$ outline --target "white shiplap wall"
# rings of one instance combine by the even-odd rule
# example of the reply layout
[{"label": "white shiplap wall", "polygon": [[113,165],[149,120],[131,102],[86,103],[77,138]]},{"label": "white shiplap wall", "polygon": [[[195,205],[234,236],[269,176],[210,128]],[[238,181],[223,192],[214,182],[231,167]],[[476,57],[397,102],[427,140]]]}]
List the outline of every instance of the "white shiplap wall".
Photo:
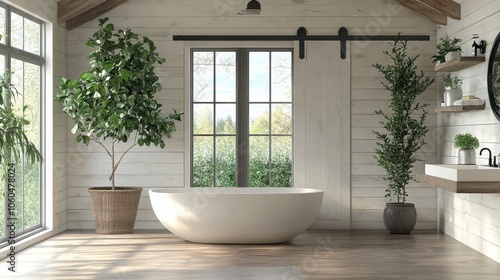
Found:
[{"label": "white shiplap wall", "polygon": [[[439,190],[438,197],[439,229],[449,235],[490,257],[500,263],[500,211],[500,194],[457,194]],[[486,100],[486,109],[482,111],[474,111],[458,114],[439,114],[438,119],[439,159],[441,163],[456,163],[457,150],[452,146],[455,134],[469,132],[479,138],[480,148],[487,147],[491,149],[494,155],[500,154],[500,123],[491,112],[491,107],[488,100],[486,75],[488,61],[472,67],[451,74],[464,78],[462,88],[465,94],[472,94]],[[492,45],[496,36],[500,31],[500,0],[460,0],[462,15],[462,20],[450,20],[447,26],[441,27],[438,31],[439,36],[446,35],[463,39],[462,49],[466,56],[471,54],[472,34],[477,32],[481,39],[487,41],[486,61],[488,60]],[[479,156],[479,148],[477,154],[477,164],[488,164],[487,155]],[[443,92],[442,85],[439,93]]]},{"label": "white shiplap wall", "polygon": [[[435,52],[436,25],[417,14],[399,6],[392,0],[302,0],[279,0],[263,2],[263,13],[257,16],[237,16],[237,11],[244,8],[248,1],[157,0],[153,1],[131,0],[106,14],[118,28],[130,27],[134,31],[155,41],[161,54],[167,59],[167,63],[158,68],[165,89],[159,96],[165,104],[166,111],[176,108],[184,108],[185,94],[184,43],[172,41],[172,35],[206,34],[293,35],[301,25],[306,27],[309,35],[335,35],[340,27],[346,26],[351,34],[389,35],[398,33],[431,35],[431,42],[409,42],[410,53],[423,55],[418,64],[433,76],[430,56]],[[375,142],[372,131],[380,126],[373,110],[386,106],[389,95],[383,91],[379,83],[381,76],[371,65],[376,62],[391,63],[381,52],[388,48],[387,42],[352,43],[351,70],[351,112],[352,228],[382,228],[382,210],[385,205],[384,194],[385,184],[380,178],[385,172],[376,166],[373,157]],[[150,148],[138,148],[126,157],[119,170],[118,184],[135,184],[147,187],[184,187],[184,133],[182,124],[172,140],[168,142],[165,150]],[[67,154],[68,182],[68,228],[94,228],[86,187],[106,184],[108,170],[106,157],[97,146],[86,147],[75,143],[73,135],[68,133]],[[90,49],[83,44],[97,28],[96,20],[68,32],[67,40],[68,52],[68,76],[73,79],[88,68],[87,57]],[[436,228],[436,191],[423,185],[416,185],[410,191],[411,201],[416,202],[419,213],[417,228]],[[151,209],[146,188],[140,203],[136,228],[162,228]],[[436,114],[430,113],[429,122],[432,132],[428,135],[429,144],[421,153],[421,158],[436,161]],[[420,98],[432,103],[431,108],[436,104],[435,85]],[[422,165],[416,171],[422,171]]]},{"label": "white shiplap wall", "polygon": [[46,117],[46,125],[47,141],[46,145],[48,154],[45,155],[47,182],[45,190],[47,192],[46,211],[47,215],[46,222],[47,227],[49,236],[63,231],[67,229],[66,200],[67,200],[66,187],[66,130],[67,132],[65,117],[59,105],[53,100],[53,96],[57,90],[60,77],[66,76],[66,66],[67,62],[66,49],[66,29],[57,24],[57,1],[53,0],[41,0],[37,1],[25,0],[14,0],[6,1],[2,1],[45,21],[47,29],[46,30],[46,89],[45,93],[46,111],[48,114]]}]

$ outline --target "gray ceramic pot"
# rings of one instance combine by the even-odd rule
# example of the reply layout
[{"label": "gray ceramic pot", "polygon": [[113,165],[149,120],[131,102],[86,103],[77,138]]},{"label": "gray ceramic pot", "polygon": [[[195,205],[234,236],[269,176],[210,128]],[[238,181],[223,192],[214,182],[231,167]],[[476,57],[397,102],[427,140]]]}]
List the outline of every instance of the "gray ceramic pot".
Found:
[{"label": "gray ceramic pot", "polygon": [[474,148],[460,148],[458,151],[458,164],[461,165],[475,165],[476,163],[476,153]]},{"label": "gray ceramic pot", "polygon": [[417,213],[415,207],[413,203],[387,203],[383,213],[383,219],[386,229],[395,234],[408,234],[412,231],[416,224]]}]

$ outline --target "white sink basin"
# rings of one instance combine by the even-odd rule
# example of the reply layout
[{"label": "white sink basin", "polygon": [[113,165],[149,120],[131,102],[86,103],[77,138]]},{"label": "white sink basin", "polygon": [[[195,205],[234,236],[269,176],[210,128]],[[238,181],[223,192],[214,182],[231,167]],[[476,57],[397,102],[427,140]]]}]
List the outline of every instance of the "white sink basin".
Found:
[{"label": "white sink basin", "polygon": [[499,182],[500,180],[500,168],[494,167],[483,166],[475,165],[463,165],[429,164],[425,164],[425,174],[428,175],[445,179],[460,182],[460,181],[467,182],[492,182],[490,181]]}]

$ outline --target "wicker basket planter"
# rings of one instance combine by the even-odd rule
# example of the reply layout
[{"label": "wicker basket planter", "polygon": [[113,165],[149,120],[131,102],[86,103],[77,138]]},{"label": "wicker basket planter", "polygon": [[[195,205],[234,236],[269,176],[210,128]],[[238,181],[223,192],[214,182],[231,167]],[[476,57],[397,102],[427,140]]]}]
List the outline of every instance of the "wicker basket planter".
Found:
[{"label": "wicker basket planter", "polygon": [[134,227],[140,198],[142,190],[140,187],[118,187],[113,190],[109,187],[97,187],[88,189],[90,196],[92,206],[92,210],[95,223],[95,229],[97,234],[121,234],[132,233]]}]

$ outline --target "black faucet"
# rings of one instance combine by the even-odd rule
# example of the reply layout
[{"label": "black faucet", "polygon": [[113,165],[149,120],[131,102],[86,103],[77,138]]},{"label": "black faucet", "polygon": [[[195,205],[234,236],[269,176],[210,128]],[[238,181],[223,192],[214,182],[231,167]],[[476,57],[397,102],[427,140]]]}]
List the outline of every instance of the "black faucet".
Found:
[{"label": "black faucet", "polygon": [[479,155],[481,155],[484,150],[487,150],[489,153],[488,166],[491,167],[493,166],[492,161],[492,153],[490,149],[488,148],[482,148],[480,151]]},{"label": "black faucet", "polygon": [[477,56],[477,50],[479,49],[481,54],[484,54],[486,50],[486,41],[482,40],[480,40],[480,44],[478,44],[474,41],[472,46],[474,50],[474,56]]}]

